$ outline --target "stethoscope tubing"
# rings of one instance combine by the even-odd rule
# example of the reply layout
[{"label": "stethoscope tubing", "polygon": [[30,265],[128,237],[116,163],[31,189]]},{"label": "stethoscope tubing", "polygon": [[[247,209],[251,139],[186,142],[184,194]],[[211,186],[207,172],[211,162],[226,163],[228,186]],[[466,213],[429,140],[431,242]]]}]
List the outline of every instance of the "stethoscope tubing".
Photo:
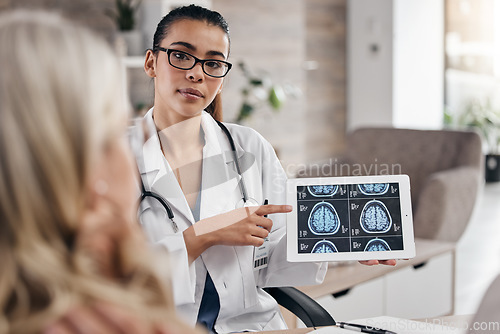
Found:
[{"label": "stethoscope tubing", "polygon": [[234,141],[231,134],[230,133],[226,126],[221,122],[216,120],[217,124],[218,124],[225,134],[230,144],[231,148],[231,149],[235,163],[236,170],[241,179],[240,178],[239,184],[241,191],[242,195],[243,203],[247,203],[248,197],[245,184],[240,165]]},{"label": "stethoscope tubing", "polygon": [[173,227],[174,233],[178,233],[178,227],[174,220],[174,215],[172,210],[169,204],[159,195],[153,192],[145,190],[144,184],[141,177],[141,197],[140,201],[142,202],[146,197],[151,197],[158,201],[164,208],[166,210],[168,218],[170,219]]},{"label": "stethoscope tubing", "polygon": [[[238,157],[235,144],[231,134],[225,125],[221,122],[216,120],[217,123],[222,130],[225,134],[230,144],[233,157],[235,163],[235,167],[240,179],[238,183],[241,191],[243,203],[247,203],[248,199],[247,192]],[[174,220],[174,214],[170,206],[164,198],[157,194],[151,191],[146,190],[143,182],[141,177],[141,202],[147,197],[153,198],[159,202],[166,211],[168,217],[171,221],[173,227],[174,233],[178,233],[178,227]]]}]

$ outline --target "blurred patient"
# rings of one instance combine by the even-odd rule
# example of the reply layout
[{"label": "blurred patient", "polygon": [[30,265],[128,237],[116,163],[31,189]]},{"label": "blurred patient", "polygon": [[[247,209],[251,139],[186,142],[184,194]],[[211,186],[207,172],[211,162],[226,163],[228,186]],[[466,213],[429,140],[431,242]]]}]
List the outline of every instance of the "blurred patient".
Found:
[{"label": "blurred patient", "polygon": [[175,320],[171,291],[164,288],[166,277],[160,278],[153,268],[152,260],[136,220],[136,170],[125,140],[128,105],[122,91],[119,62],[108,45],[86,29],[75,26],[55,15],[39,12],[15,11],[0,15],[0,305],[0,333],[36,333],[45,331],[52,333],[180,333],[184,327]]}]

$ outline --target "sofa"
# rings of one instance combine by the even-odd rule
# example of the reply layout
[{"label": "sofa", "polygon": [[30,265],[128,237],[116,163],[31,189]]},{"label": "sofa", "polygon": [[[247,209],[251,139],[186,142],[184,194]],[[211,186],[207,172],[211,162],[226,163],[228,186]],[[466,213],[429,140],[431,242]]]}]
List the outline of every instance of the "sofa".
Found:
[{"label": "sofa", "polygon": [[484,170],[481,138],[476,132],[448,130],[423,130],[388,128],[361,128],[346,134],[346,149],[343,155],[312,164],[298,172],[297,177],[321,177],[330,176],[408,174],[410,178],[415,237],[457,242],[466,228],[474,209],[478,194],[484,182]]}]

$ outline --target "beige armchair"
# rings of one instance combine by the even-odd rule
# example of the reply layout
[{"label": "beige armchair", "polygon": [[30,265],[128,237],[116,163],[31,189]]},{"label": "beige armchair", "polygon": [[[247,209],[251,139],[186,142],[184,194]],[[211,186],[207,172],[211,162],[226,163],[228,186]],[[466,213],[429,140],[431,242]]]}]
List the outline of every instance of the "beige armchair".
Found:
[{"label": "beige armchair", "polygon": [[472,214],[479,191],[483,184],[483,156],[480,136],[474,132],[444,130],[440,131],[385,128],[362,128],[347,134],[346,151],[344,156],[331,159],[322,163],[312,164],[307,168],[298,172],[299,177],[392,174],[409,174],[411,186],[415,236],[420,238],[444,240],[456,242],[462,235]]}]

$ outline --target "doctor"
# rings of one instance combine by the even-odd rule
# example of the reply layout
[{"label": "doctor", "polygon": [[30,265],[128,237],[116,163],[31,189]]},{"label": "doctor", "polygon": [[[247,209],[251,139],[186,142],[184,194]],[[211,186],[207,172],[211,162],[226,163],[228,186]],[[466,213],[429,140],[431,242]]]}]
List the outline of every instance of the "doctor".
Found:
[{"label": "doctor", "polygon": [[[172,262],[174,299],[179,313],[192,325],[198,322],[214,332],[223,332],[282,329],[286,327],[276,302],[261,288],[267,286],[294,285],[308,285],[322,282],[326,271],[326,265],[311,263],[297,265],[286,262],[285,213],[291,210],[285,205],[247,206],[263,204],[266,199],[273,204],[285,203],[285,174],[270,144],[253,129],[231,124],[225,124],[235,145],[241,176],[237,172],[229,138],[215,120],[221,118],[219,94],[222,90],[224,78],[231,66],[227,61],[230,43],[227,22],[216,12],[192,5],[174,10],[162,19],[154,36],[153,48],[146,53],[145,72],[154,79],[155,89],[154,106],[145,117],[145,123],[157,130],[145,141],[139,166],[145,189],[161,196],[170,205],[176,225],[168,221],[162,204],[148,196],[140,205],[140,219],[150,241],[168,248]],[[263,244],[267,236],[267,267],[254,268],[254,248]],[[242,199],[241,179],[244,183],[246,203]]]},{"label": "doctor", "polygon": [[[228,60],[230,42],[227,24],[219,13],[192,5],[173,10],[161,20],[154,35],[153,48],[147,52],[144,69],[147,75],[155,80],[154,106],[144,118],[145,129],[153,129],[152,134],[146,137],[138,162],[144,189],[162,198],[169,208],[150,196],[143,198],[140,207],[140,220],[149,239],[154,243],[169,249],[173,280],[174,298],[178,312],[191,324],[200,323],[213,332],[253,331],[283,329],[287,328],[276,302],[261,287],[321,284],[326,272],[326,264],[307,263],[295,264],[286,262],[285,213],[290,211],[290,207],[283,205],[263,205],[267,199],[271,204],[285,204],[285,188],[286,176],[270,144],[253,129],[232,124],[219,125],[216,120],[221,120],[220,97],[225,76],[232,67]],[[259,255],[267,260],[256,261],[254,251],[260,247]]]}]

